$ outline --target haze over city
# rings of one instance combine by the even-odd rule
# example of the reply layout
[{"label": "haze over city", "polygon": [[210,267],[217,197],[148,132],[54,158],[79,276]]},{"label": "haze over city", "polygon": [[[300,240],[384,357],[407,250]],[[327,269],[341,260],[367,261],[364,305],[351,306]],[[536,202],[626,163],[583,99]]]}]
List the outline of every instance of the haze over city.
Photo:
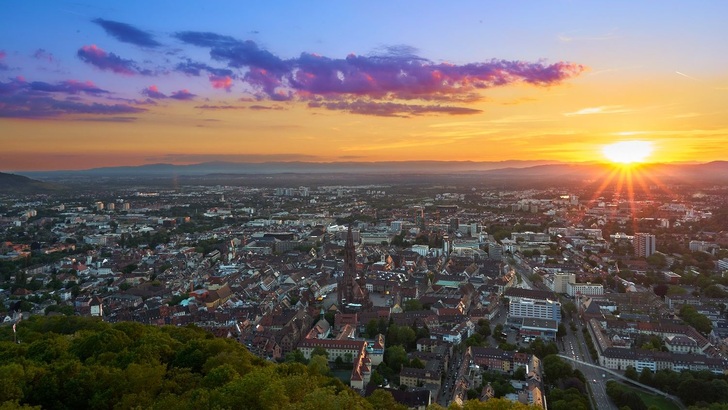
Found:
[{"label": "haze over city", "polygon": [[[132,1],[121,3],[75,2],[5,2],[0,8],[0,171],[62,170],[159,163],[186,164],[215,161],[246,162],[290,161],[319,162],[533,160],[567,162],[708,162],[727,158],[728,52],[723,21],[728,8],[725,2],[503,2],[353,2],[281,3]],[[619,142],[617,156],[606,147]]]}]

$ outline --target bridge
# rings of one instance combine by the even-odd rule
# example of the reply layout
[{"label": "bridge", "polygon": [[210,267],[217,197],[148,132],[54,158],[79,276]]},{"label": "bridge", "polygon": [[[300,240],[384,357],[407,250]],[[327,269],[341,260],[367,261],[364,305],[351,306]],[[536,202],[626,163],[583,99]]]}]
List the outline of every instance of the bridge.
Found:
[{"label": "bridge", "polygon": [[603,373],[611,375],[616,379],[638,387],[649,392],[662,396],[671,400],[677,404],[681,409],[686,410],[687,408],[678,398],[654,387],[646,385],[626,377],[619,373],[609,369],[589,363],[564,355],[559,354],[558,356],[564,359],[592,368],[597,369]]}]

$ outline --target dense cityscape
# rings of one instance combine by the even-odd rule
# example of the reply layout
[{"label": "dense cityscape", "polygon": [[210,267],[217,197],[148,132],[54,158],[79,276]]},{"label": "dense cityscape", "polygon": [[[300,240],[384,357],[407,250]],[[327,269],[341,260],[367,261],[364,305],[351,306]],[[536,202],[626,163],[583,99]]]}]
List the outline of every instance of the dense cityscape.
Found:
[{"label": "dense cityscape", "polygon": [[[728,341],[728,278],[728,235],[725,186],[664,185],[626,195],[614,184],[595,192],[578,187],[513,189],[452,183],[444,185],[398,184],[280,186],[196,185],[169,187],[138,186],[5,196],[0,204],[2,297],[6,334],[22,345],[26,322],[37,316],[88,316],[110,323],[131,321],[153,326],[197,326],[221,338],[233,339],[265,361],[310,363],[318,356],[325,358],[329,373],[365,397],[386,389],[398,403],[414,409],[501,398],[539,407],[616,409],[623,405],[609,386],[611,380],[627,381],[664,394],[680,406],[725,402]],[[712,398],[695,390],[704,382],[722,388]]]},{"label": "dense cityscape", "polygon": [[461,0],[449,3],[408,0],[251,2],[230,0],[12,1],[0,2],[0,409],[119,410],[728,410],[728,50],[725,1],[689,2],[676,0],[544,1]]}]

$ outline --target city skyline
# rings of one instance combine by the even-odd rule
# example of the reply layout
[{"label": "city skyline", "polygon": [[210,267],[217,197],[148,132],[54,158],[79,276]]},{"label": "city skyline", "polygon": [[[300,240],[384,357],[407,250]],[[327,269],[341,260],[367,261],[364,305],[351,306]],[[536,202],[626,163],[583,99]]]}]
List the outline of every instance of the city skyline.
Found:
[{"label": "city skyline", "polygon": [[[720,2],[702,2],[698,5],[678,2],[526,2],[517,4],[462,2],[447,6],[433,2],[316,3],[240,4],[236,2],[145,3],[136,1],[115,5],[78,2],[5,3],[0,14],[0,138],[0,171],[58,170],[158,163],[188,164],[212,161],[298,161],[313,162],[546,160],[564,162],[605,161],[704,162],[727,159],[728,46],[722,40],[722,19],[728,6]],[[647,146],[643,155],[621,159],[605,146],[639,140]]]}]

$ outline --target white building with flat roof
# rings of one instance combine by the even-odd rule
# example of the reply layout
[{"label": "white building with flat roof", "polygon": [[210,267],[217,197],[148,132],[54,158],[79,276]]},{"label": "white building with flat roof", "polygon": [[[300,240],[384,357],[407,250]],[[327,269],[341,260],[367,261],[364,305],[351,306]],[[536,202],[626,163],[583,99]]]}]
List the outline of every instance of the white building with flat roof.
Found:
[{"label": "white building with flat roof", "polygon": [[567,295],[572,297],[576,295],[595,296],[600,296],[604,294],[604,288],[602,284],[582,283],[567,283]]}]

